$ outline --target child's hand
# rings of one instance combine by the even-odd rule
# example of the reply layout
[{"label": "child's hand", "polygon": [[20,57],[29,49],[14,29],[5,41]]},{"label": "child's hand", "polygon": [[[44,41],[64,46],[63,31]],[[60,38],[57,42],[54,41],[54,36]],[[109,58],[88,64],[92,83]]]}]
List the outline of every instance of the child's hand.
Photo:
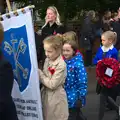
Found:
[{"label": "child's hand", "polygon": [[79,98],[76,102],[76,108],[81,108],[82,107],[82,103],[80,99]]},{"label": "child's hand", "polygon": [[43,73],[41,69],[38,69],[39,78],[41,78],[41,76]]}]

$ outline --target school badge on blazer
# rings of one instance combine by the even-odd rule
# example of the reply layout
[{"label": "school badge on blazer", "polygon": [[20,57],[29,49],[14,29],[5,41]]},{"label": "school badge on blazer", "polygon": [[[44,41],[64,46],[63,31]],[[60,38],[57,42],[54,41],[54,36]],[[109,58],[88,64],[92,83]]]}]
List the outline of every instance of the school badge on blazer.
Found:
[{"label": "school badge on blazer", "polygon": [[4,55],[7,60],[9,60],[9,61],[12,65],[15,79],[17,82],[18,83],[20,92],[22,92],[27,88],[29,81],[30,74],[31,68],[31,63],[29,53],[29,48],[27,35],[26,26],[21,26],[23,27],[16,28],[12,28],[4,32],[5,36],[2,46]]}]

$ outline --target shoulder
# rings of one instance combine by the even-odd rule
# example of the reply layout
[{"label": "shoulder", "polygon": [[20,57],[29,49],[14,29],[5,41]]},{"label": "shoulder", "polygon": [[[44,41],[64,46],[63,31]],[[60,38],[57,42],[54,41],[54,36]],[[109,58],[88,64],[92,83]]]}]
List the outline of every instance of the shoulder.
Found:
[{"label": "shoulder", "polygon": [[103,51],[102,48],[103,50],[103,46],[102,46],[98,48],[98,51]]},{"label": "shoulder", "polygon": [[59,33],[64,34],[66,31],[65,27],[63,26],[65,25],[57,25],[58,34]]},{"label": "shoulder", "polygon": [[118,51],[114,46],[113,51],[118,52]]},{"label": "shoulder", "polygon": [[73,64],[75,68],[78,68],[84,65],[83,56],[82,58],[81,54],[80,54],[76,55],[76,56],[71,63],[72,64]]},{"label": "shoulder", "polygon": [[64,25],[62,23],[61,25],[56,25],[60,28],[64,28]]},{"label": "shoulder", "polygon": [[46,26],[41,29],[41,33],[42,33],[46,32],[49,28]]},{"label": "shoulder", "polygon": [[76,61],[76,63],[74,65],[75,69],[79,69],[84,67],[84,65],[82,61]]},{"label": "shoulder", "polygon": [[42,34],[43,33],[47,31],[48,31],[49,27],[50,28],[48,24],[42,28],[41,29]]},{"label": "shoulder", "polygon": [[58,67],[62,69],[66,69],[66,64],[62,57],[61,57],[59,61]]},{"label": "shoulder", "polygon": [[114,54],[118,54],[118,50],[114,47],[115,48],[111,49],[111,53]]},{"label": "shoulder", "polygon": [[98,54],[102,52],[103,52],[103,46],[102,46],[98,48],[97,53]]}]

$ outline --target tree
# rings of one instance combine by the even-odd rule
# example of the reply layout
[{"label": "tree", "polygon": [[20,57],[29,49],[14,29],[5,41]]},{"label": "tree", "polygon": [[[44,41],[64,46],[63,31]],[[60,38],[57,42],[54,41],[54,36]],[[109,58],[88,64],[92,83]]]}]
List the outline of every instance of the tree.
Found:
[{"label": "tree", "polygon": [[35,10],[38,10],[41,18],[44,18],[45,16],[46,10],[48,6],[52,5],[56,6],[61,15],[63,20],[67,19],[66,18],[70,19],[74,17],[74,15],[75,17],[80,7],[79,6],[81,0],[29,0],[31,1],[25,0],[14,0],[12,1],[20,2],[24,2],[26,6],[27,5],[30,3],[35,5]]},{"label": "tree", "polygon": [[[37,9],[39,13],[41,18],[44,18],[45,16],[46,11],[47,7],[51,5],[55,5],[57,8],[59,12],[62,17],[63,20],[70,19],[74,18],[78,13],[79,12],[82,10],[87,10],[94,9],[92,10],[102,11],[102,12],[109,9],[110,10],[117,10],[120,4],[120,1],[118,0],[89,0],[91,1],[85,0],[11,0],[9,1],[21,2],[25,3],[21,5],[24,5],[19,7],[23,7],[26,6],[30,4],[34,4],[35,6],[35,12]],[[0,1],[4,1],[2,0],[0,0]]]},{"label": "tree", "polygon": [[0,0],[0,13],[3,14],[5,10],[4,9],[4,0]]}]

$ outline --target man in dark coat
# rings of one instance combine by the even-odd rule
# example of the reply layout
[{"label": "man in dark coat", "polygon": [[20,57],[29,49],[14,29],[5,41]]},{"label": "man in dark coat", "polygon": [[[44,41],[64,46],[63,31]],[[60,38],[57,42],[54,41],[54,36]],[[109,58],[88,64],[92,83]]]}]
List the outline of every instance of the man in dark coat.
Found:
[{"label": "man in dark coat", "polygon": [[36,23],[34,25],[34,29],[35,33],[34,31],[35,37],[35,42],[37,55],[37,59],[38,65],[39,63],[42,59],[42,51],[43,53],[41,46],[42,48],[42,44],[41,37],[37,32],[38,32],[38,27]]},{"label": "man in dark coat", "polygon": [[117,41],[115,45],[115,46],[117,49],[118,51],[120,48],[120,20],[119,19],[117,20],[111,21],[111,25],[110,23],[112,30],[113,31],[117,33]]},{"label": "man in dark coat", "polygon": [[[0,120],[18,120],[17,114],[16,111],[15,105],[12,99],[11,92],[12,91],[14,78],[11,64],[6,60],[4,58],[2,54],[1,48],[0,50]],[[3,39],[4,33],[4,32],[1,22],[0,25],[0,44],[1,44]]]},{"label": "man in dark coat", "polygon": [[87,15],[86,15],[82,25],[81,33],[80,38],[80,47],[85,49],[85,56],[86,66],[90,66],[92,63],[92,52],[93,42],[95,38],[95,30],[96,32],[95,28],[94,21],[93,23],[95,16],[95,12],[93,11],[89,11]]}]

